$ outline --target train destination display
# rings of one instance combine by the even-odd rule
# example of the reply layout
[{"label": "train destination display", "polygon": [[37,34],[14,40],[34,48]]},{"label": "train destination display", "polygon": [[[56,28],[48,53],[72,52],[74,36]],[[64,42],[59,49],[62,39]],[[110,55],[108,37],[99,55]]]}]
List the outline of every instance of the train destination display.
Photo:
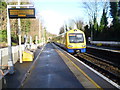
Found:
[{"label": "train destination display", "polygon": [[35,18],[35,8],[9,8],[9,10],[8,8],[9,18]]}]

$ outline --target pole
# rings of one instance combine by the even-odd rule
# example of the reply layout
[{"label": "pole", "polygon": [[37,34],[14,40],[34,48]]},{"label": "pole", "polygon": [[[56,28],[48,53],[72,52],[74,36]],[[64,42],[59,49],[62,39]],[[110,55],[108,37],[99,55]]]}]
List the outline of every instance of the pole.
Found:
[{"label": "pole", "polygon": [[32,36],[30,36],[30,49],[32,49]]},{"label": "pole", "polygon": [[38,43],[38,36],[36,36],[35,38],[36,46]]},{"label": "pole", "polygon": [[43,45],[45,40],[45,35],[44,28],[43,29],[43,33],[42,31],[43,37]]},{"label": "pole", "polygon": [[41,30],[41,40],[42,42],[41,42],[43,46],[43,28]]},{"label": "pole", "polygon": [[10,23],[8,11],[8,7],[9,7],[7,4],[7,35],[8,49],[8,65],[10,68],[10,69],[9,73],[12,74],[14,73],[14,69],[13,62],[12,53],[11,40],[11,36]]},{"label": "pole", "polygon": [[40,33],[41,35],[40,29],[41,31],[40,19],[39,20],[39,44],[40,42]]},{"label": "pole", "polygon": [[0,71],[2,68],[2,49],[0,52]]},{"label": "pole", "polygon": [[35,37],[35,41],[36,47],[34,48],[37,48],[38,44],[38,36]]},{"label": "pole", "polygon": [[[18,32],[19,44],[19,54],[20,58],[19,56],[20,60],[20,63],[22,63],[22,56],[21,43],[21,27],[20,18],[18,18]],[[20,0],[18,0],[18,5],[20,5]],[[19,6],[18,8],[20,8]]]}]

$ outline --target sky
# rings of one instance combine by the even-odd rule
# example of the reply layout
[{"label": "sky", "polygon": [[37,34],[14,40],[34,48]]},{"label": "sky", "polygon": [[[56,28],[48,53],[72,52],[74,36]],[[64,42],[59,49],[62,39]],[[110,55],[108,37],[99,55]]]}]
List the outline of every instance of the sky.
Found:
[{"label": "sky", "polygon": [[[42,22],[44,27],[46,27],[47,31],[53,34],[59,34],[60,28],[61,27],[66,24],[69,25],[70,25],[71,20],[82,20],[86,25],[89,21],[89,17],[88,14],[85,10],[83,3],[84,2],[93,1],[91,0],[30,0],[35,7],[36,11],[36,15],[38,19],[38,16]],[[99,24],[100,21],[100,18],[102,14],[102,11],[99,11],[98,15],[99,15],[97,19]],[[101,2],[109,1],[107,0],[97,0],[98,2],[101,1],[99,2],[103,1]],[[111,19],[109,19],[109,22],[111,22]],[[96,0],[92,0],[94,1]]]},{"label": "sky", "polygon": [[[20,0],[19,1],[23,2],[25,2],[30,1],[34,6],[36,10],[36,16],[38,19],[39,17],[41,21],[43,26],[46,27],[47,31],[53,34],[59,34],[60,28],[61,27],[66,24],[69,25],[69,22],[74,19],[75,20],[80,20],[84,21],[85,24],[89,22],[89,17],[87,13],[86,11],[85,13],[85,8],[82,7],[84,7],[83,2],[94,1],[96,0],[21,0]],[[12,2],[18,1],[19,0],[16,0],[5,0],[5,1],[9,2],[13,1]],[[98,1],[109,1],[107,0],[97,0]],[[100,17],[101,13],[100,11],[99,17]],[[99,21],[100,21],[100,20],[98,17]]]},{"label": "sky", "polygon": [[85,14],[82,8],[82,2],[79,2],[79,0],[63,0],[65,1],[61,0],[32,0],[33,3],[35,7],[36,11],[36,16],[41,18],[41,19],[43,23],[44,27],[46,27],[47,31],[53,34],[58,34],[61,26],[67,23],[69,23],[69,21],[73,19],[77,19],[79,18],[83,20],[85,19]]}]

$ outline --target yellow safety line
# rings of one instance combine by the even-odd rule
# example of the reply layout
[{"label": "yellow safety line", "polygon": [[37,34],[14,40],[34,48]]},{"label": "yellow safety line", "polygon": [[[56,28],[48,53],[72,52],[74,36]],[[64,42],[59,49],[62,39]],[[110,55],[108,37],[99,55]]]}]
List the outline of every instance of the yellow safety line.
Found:
[{"label": "yellow safety line", "polygon": [[63,55],[64,55],[64,57],[68,59],[80,72],[89,80],[98,88],[101,88],[99,89],[104,90],[94,81],[82,70],[74,63],[73,62],[72,60],[71,60],[61,52],[62,51],[58,50],[60,51],[56,50],[57,52],[62,54]]}]

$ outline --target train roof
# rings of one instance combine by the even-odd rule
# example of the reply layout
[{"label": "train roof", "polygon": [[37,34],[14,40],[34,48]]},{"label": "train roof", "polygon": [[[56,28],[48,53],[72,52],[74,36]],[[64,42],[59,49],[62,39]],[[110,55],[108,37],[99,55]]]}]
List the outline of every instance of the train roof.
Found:
[{"label": "train roof", "polygon": [[71,33],[70,32],[72,33],[78,31],[76,32],[84,33],[82,30],[78,29],[72,29],[64,33],[57,35],[56,37],[63,35],[67,33]]},{"label": "train roof", "polygon": [[70,30],[65,33],[69,33],[72,32],[70,33],[77,32],[84,33],[82,30],[78,29],[72,29]]}]

